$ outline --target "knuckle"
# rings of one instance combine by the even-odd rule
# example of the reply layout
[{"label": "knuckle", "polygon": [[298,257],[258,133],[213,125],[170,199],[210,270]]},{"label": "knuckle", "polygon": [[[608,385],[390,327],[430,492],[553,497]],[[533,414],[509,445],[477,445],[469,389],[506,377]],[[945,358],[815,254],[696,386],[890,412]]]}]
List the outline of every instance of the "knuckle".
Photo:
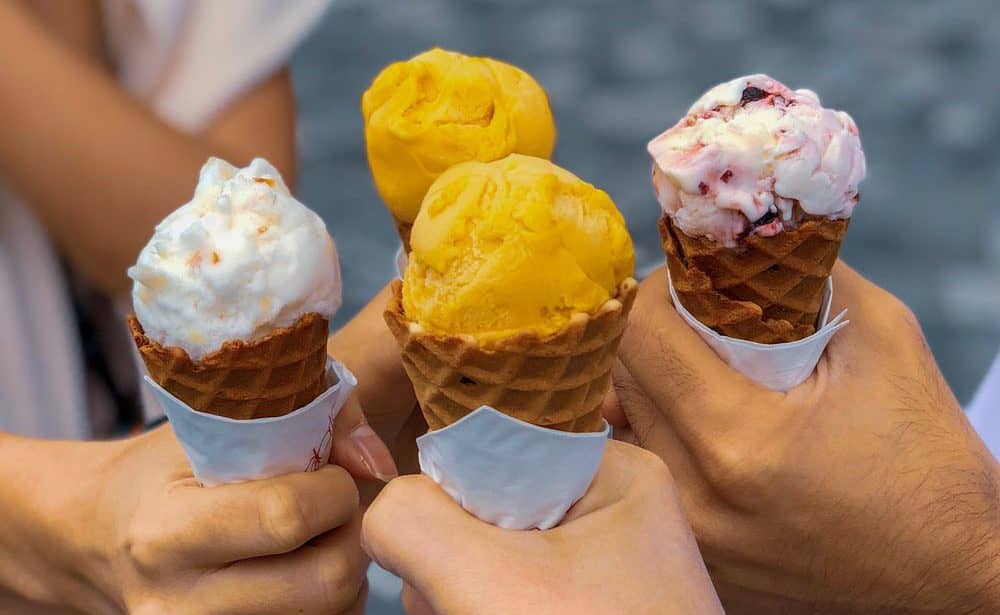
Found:
[{"label": "knuckle", "polygon": [[426,612],[425,600],[419,594],[411,585],[405,583],[399,597],[405,613],[422,613]]},{"label": "knuckle", "polygon": [[408,501],[415,492],[418,491],[421,484],[426,479],[421,475],[409,475],[395,478],[388,483],[382,490],[377,501],[381,502],[384,506],[393,506],[397,503],[402,503]]},{"label": "knuckle", "polygon": [[395,524],[394,520],[399,520],[399,511],[407,511],[407,504],[420,496],[415,493],[419,488],[420,482],[426,479],[418,475],[410,475],[395,478],[385,485],[379,494],[366,511],[362,519],[362,527],[361,532],[364,543],[370,547],[377,547],[386,532],[391,531]]},{"label": "knuckle", "polygon": [[608,447],[609,452],[622,457],[625,463],[634,470],[637,476],[652,478],[658,480],[670,480],[670,473],[664,461],[656,454],[646,449],[637,446],[627,445]]},{"label": "knuckle", "polygon": [[902,328],[907,329],[919,329],[919,322],[915,314],[909,306],[896,296],[887,291],[880,289],[877,304],[877,309],[866,309],[866,318],[870,313],[873,318],[877,318],[891,331],[898,331]]},{"label": "knuckle", "polygon": [[303,544],[312,537],[307,517],[293,489],[284,485],[274,484],[264,487],[258,497],[261,529],[267,534],[276,548],[283,552],[291,551]]},{"label": "knuckle", "polygon": [[325,473],[324,478],[328,484],[327,490],[332,494],[336,494],[337,499],[342,502],[349,502],[350,509],[357,509],[360,505],[360,494],[356,483],[354,479],[348,471],[342,467],[333,465],[327,465],[321,471]]},{"label": "knuckle", "polygon": [[320,564],[318,578],[325,607],[335,612],[339,612],[353,604],[360,590],[363,580],[357,571],[359,558],[356,558],[349,554],[338,554],[337,557],[330,558]]},{"label": "knuckle", "polygon": [[915,314],[909,306],[896,296],[886,293],[887,297],[888,312],[895,319],[907,326],[914,326],[919,327],[919,322]]},{"label": "knuckle", "polygon": [[746,491],[754,491],[759,482],[762,473],[754,452],[747,445],[736,443],[724,442],[710,447],[704,461],[705,465],[705,473],[710,482],[720,488],[725,493],[737,494]]},{"label": "knuckle", "polygon": [[156,524],[145,521],[141,519],[131,521],[123,539],[122,550],[133,564],[141,570],[146,571],[154,570],[162,567],[170,541],[166,539],[161,528]]},{"label": "knuckle", "polygon": [[917,316],[910,307],[904,304],[900,311],[900,320],[905,330],[910,337],[919,341],[922,341],[924,337],[921,325]]},{"label": "knuckle", "polygon": [[148,591],[140,594],[129,596],[126,600],[127,610],[130,615],[161,615],[169,613],[190,612],[190,609],[186,608],[165,596],[156,592]]},{"label": "knuckle", "polygon": [[666,463],[659,456],[640,448],[641,455],[638,455],[637,464],[641,467],[642,475],[653,485],[660,488],[674,488],[674,479]]}]

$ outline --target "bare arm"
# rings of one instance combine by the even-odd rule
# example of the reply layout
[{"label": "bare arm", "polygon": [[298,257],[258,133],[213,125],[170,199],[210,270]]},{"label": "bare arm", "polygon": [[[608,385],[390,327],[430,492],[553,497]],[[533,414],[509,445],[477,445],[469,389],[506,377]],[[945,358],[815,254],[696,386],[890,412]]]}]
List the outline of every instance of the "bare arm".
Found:
[{"label": "bare arm", "polygon": [[0,149],[0,176],[30,201],[37,215],[74,267],[111,294],[128,288],[125,271],[149,236],[153,225],[189,198],[201,164],[212,154],[242,165],[255,156],[265,156],[280,169],[289,181],[294,181],[294,103],[288,70],[278,71],[230,106],[202,134],[188,135],[170,127],[120,87],[102,67],[14,4],[0,1]]}]

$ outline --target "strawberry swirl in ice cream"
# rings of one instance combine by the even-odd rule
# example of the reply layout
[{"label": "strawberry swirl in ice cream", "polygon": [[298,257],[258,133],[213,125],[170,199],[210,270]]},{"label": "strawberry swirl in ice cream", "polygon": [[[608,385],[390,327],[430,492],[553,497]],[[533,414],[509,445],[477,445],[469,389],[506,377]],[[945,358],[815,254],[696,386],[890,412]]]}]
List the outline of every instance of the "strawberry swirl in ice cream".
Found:
[{"label": "strawberry swirl in ice cream", "polygon": [[341,304],[341,279],[335,246],[320,218],[292,196],[277,170],[263,159],[255,159],[243,170],[214,157],[203,166],[193,199],[163,220],[128,274],[134,281],[132,294],[134,311],[147,337],[161,345],[181,347],[195,361],[219,349],[226,341],[256,342],[278,328],[291,326],[301,317],[312,312],[329,319]]},{"label": "strawberry swirl in ice cream", "polygon": [[663,211],[685,235],[709,238],[730,248],[748,234],[771,236],[795,228],[807,215],[839,220],[850,217],[859,197],[859,184],[866,174],[865,158],[855,123],[848,114],[822,107],[817,94],[807,89],[792,90],[766,75],[758,74],[732,80],[712,88],[695,103],[681,121],[648,143],[648,150],[653,159],[653,186]]}]

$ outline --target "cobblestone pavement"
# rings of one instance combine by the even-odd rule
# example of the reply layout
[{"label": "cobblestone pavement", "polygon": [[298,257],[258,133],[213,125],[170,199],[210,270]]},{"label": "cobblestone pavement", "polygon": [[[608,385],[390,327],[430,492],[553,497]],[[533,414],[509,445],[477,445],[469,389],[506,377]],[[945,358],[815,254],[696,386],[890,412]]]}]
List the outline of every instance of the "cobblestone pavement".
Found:
[{"label": "cobblestone pavement", "polygon": [[[640,267],[662,262],[656,227],[658,208],[650,192],[644,142],[680,117],[692,101],[710,85],[749,72],[766,72],[792,86],[816,89],[825,104],[849,111],[859,124],[870,171],[842,254],[852,265],[905,300],[919,316],[937,358],[961,400],[967,400],[1000,344],[1000,210],[994,204],[1000,188],[997,105],[1000,83],[994,76],[1000,53],[1000,6],[993,0],[914,1],[707,0],[341,0],[298,54],[293,67],[300,106],[301,196],[326,217],[341,252],[347,292],[338,323],[348,318],[389,278],[396,231],[372,186],[365,160],[358,98],[382,65],[436,46],[502,58],[529,70],[549,92],[560,133],[556,162],[608,191],[629,220]],[[369,613],[398,613],[385,599],[392,582],[375,576]]]}]

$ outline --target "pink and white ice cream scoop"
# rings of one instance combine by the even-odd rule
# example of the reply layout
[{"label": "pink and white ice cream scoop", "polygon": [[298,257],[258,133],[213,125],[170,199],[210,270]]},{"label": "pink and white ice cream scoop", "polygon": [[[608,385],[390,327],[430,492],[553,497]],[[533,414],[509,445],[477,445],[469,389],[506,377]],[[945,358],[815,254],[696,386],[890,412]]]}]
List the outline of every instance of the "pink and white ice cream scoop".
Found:
[{"label": "pink and white ice cream scoop", "polygon": [[866,163],[856,124],[847,113],[822,107],[816,93],[805,89],[793,90],[761,73],[726,82],[707,91],[678,123],[650,141],[647,148],[652,158],[653,187],[664,213],[688,236],[703,236],[729,247],[736,247],[740,238],[752,233],[769,237],[795,227],[804,216],[822,216],[832,219],[849,218],[858,199],[859,184],[866,174]]}]

